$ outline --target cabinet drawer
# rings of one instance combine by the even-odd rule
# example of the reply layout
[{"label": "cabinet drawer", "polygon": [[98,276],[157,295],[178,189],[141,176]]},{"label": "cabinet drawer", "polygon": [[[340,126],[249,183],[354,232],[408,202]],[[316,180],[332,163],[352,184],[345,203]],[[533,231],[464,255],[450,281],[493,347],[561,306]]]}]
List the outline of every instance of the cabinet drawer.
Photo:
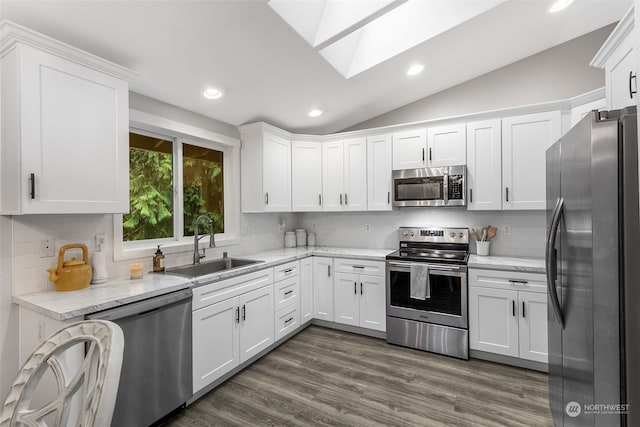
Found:
[{"label": "cabinet drawer", "polygon": [[377,276],[385,276],[385,263],[382,261],[376,261],[352,259],[346,259],[334,258],[334,267],[336,272],[341,273],[363,274]]},{"label": "cabinet drawer", "polygon": [[295,261],[278,266],[274,267],[274,281],[278,281],[289,278],[295,276],[299,275],[300,266],[299,261]]},{"label": "cabinet drawer", "polygon": [[300,288],[299,277],[294,277],[275,283],[275,309],[276,311],[293,304],[297,304],[299,300],[299,290]]},{"label": "cabinet drawer", "polygon": [[232,278],[193,288],[193,299],[192,310],[196,310],[203,307],[222,301],[259,288],[272,283],[273,281],[273,269],[269,268],[262,270],[242,275]]},{"label": "cabinet drawer", "polygon": [[298,328],[300,323],[299,312],[297,305],[294,305],[280,310],[275,313],[274,321],[275,327],[275,341],[277,341]]},{"label": "cabinet drawer", "polygon": [[547,287],[546,276],[543,274],[492,270],[476,269],[469,269],[469,286],[479,286],[489,288],[494,288],[546,293]]}]

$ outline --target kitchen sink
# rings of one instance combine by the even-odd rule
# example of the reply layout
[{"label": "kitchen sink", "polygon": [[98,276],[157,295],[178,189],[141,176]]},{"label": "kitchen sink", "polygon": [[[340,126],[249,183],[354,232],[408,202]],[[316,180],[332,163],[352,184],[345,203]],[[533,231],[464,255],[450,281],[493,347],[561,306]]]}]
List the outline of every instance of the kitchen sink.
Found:
[{"label": "kitchen sink", "polygon": [[165,273],[172,274],[193,278],[218,272],[230,270],[241,267],[264,262],[263,261],[235,258],[223,258],[219,259],[197,264],[168,268],[167,268]]}]

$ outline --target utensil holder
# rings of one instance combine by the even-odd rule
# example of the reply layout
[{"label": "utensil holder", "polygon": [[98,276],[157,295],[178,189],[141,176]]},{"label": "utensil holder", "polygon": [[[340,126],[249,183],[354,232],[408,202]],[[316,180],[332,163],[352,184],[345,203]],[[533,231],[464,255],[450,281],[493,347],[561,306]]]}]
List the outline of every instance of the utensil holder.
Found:
[{"label": "utensil holder", "polygon": [[476,241],[477,253],[477,255],[484,256],[488,256],[490,251],[490,246],[491,242],[489,241]]}]

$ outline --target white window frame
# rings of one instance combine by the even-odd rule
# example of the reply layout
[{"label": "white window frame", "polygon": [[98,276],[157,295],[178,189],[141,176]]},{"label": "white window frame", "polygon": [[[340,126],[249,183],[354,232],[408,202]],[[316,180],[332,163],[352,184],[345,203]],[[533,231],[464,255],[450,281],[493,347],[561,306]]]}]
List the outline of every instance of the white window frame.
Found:
[{"label": "white window frame", "polygon": [[221,151],[223,155],[224,209],[224,233],[215,233],[216,246],[223,247],[239,243],[240,219],[240,140],[179,122],[135,110],[130,110],[130,128],[132,132],[154,137],[172,140],[174,160],[173,180],[174,190],[174,213],[179,213],[174,220],[174,236],[170,238],[155,239],[127,242],[123,241],[123,214],[117,214],[113,216],[114,238],[114,260],[124,260],[150,256],[157,245],[161,245],[165,254],[193,251],[193,237],[183,236],[184,222],[182,207],[183,198],[182,191],[182,143]]}]

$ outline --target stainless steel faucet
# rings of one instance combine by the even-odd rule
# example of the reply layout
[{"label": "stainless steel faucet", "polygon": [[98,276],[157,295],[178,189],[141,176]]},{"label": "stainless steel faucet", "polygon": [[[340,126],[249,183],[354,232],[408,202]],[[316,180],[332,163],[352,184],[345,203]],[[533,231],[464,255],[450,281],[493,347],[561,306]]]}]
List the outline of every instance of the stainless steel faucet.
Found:
[{"label": "stainless steel faucet", "polygon": [[214,223],[210,218],[205,215],[199,215],[194,222],[194,243],[193,264],[199,264],[201,259],[205,257],[205,249],[204,247],[201,255],[198,247],[198,243],[201,238],[206,235],[199,236],[198,229],[199,224],[203,219],[209,224],[210,228],[210,237],[209,248],[215,248]]}]

